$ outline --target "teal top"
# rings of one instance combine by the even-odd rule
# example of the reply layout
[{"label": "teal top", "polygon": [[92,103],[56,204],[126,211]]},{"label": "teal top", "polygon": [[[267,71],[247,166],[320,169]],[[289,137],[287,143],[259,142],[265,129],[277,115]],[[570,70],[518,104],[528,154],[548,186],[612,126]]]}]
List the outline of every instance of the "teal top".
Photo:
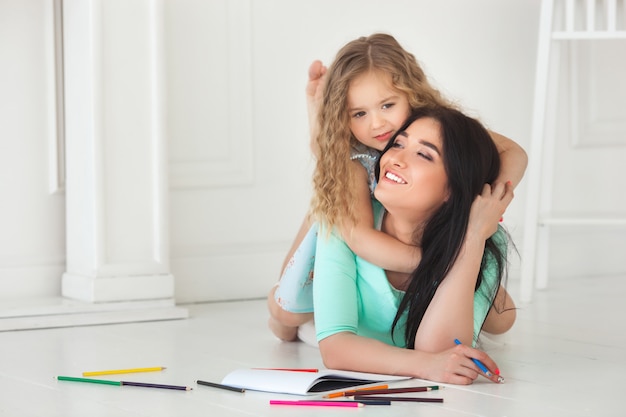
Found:
[{"label": "teal top", "polygon": [[[404,292],[394,288],[388,281],[384,270],[360,258],[354,254],[336,231],[329,233],[321,229],[317,242],[315,268],[315,282],[313,286],[315,325],[318,341],[340,332],[350,332],[358,335],[375,339],[394,346],[405,347],[404,332],[407,317],[403,316],[396,327],[394,339],[391,335],[391,327]],[[497,267],[494,260],[487,259],[487,267],[481,285],[475,293],[474,302],[474,345],[492,303],[493,295],[497,289]],[[376,226],[379,231],[385,209],[378,201],[372,201]],[[506,244],[503,234],[498,232],[498,243]]]}]

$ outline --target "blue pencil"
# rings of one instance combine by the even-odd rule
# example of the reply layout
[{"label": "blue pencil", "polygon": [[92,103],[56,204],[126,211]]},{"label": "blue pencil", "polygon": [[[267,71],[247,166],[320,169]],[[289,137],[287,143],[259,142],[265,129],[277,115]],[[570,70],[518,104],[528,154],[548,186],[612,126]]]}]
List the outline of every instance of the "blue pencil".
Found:
[{"label": "blue pencil", "polygon": [[[492,377],[493,375],[482,362],[475,358],[471,358],[473,362],[477,365],[484,374],[489,377]],[[498,376],[498,382],[504,382],[504,378],[500,376]],[[454,339],[455,344],[460,345],[461,343],[458,339]]]}]

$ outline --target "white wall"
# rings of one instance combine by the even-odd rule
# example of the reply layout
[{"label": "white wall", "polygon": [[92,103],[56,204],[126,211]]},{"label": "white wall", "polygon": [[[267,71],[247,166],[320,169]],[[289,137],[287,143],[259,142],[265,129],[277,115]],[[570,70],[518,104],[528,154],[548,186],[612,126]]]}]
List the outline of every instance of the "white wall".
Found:
[{"label": "white wall", "polygon": [[65,220],[64,195],[53,190],[58,183],[55,163],[56,151],[55,73],[52,1],[22,0],[0,0],[0,193],[2,200],[0,207],[0,300],[26,296],[46,296],[59,295],[61,275],[65,269]]},{"label": "white wall", "polygon": [[[306,210],[310,194],[311,159],[309,155],[304,93],[308,63],[317,57],[329,64],[337,50],[350,39],[377,31],[390,32],[417,57],[434,82],[492,128],[526,146],[529,140],[539,9],[539,0],[489,0],[432,2],[425,0],[355,0],[303,2],[284,0],[227,0],[206,2],[201,0],[163,0],[168,132],[170,143],[171,269],[176,281],[177,299],[181,302],[262,296],[277,278],[281,260]],[[0,298],[58,295],[65,260],[64,194],[49,194],[57,172],[49,162],[50,144],[55,145],[52,40],[51,18],[52,0],[0,0],[0,162],[2,191],[0,254]],[[573,159],[564,162],[573,174],[564,174],[567,185],[554,192],[559,204],[587,205],[589,193],[612,196],[606,203],[623,212],[626,198],[619,190],[625,170],[616,160],[611,169],[596,152],[574,151]],[[553,235],[551,271],[553,275],[588,273],[604,268],[606,273],[626,270],[618,247],[595,245],[601,265],[577,252],[589,239],[589,232],[570,229]],[[523,181],[504,219],[520,248],[526,189]],[[619,246],[624,232],[608,230],[592,236]],[[243,76],[244,86],[224,86],[218,81],[236,73]],[[592,172],[608,169],[615,183],[593,178]],[[622,159],[623,143],[614,146],[617,161]],[[213,97],[216,87],[234,95]],[[224,165],[215,165],[216,154],[218,163],[229,162],[230,176],[224,174]],[[626,55],[620,55],[616,68],[626,67]],[[612,97],[620,110],[622,96]],[[223,180],[236,175],[233,185]],[[123,102],[116,111],[126,112]],[[613,52],[623,46],[611,45]]]}]

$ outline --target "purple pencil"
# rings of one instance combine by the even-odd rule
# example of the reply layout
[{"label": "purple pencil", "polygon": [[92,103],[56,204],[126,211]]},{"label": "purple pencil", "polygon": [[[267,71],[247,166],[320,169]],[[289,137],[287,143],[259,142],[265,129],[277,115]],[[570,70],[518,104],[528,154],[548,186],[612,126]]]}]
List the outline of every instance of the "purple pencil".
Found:
[{"label": "purple pencil", "polygon": [[443,402],[443,398],[421,397],[407,397],[385,396],[362,395],[354,396],[354,400],[358,402],[360,400],[385,400],[395,402],[393,401],[412,402],[432,402],[439,403]]},{"label": "purple pencil", "polygon": [[166,389],[179,390],[188,391],[193,389],[191,387],[172,385],[156,384],[150,383],[136,382],[124,381],[120,381],[122,386],[135,386],[140,387],[157,388]]}]

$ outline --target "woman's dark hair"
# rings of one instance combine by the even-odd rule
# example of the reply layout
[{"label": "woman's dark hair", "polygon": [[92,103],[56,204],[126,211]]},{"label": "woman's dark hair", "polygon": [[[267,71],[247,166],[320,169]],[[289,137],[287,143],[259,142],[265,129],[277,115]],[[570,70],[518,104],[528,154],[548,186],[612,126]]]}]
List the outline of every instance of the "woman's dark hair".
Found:
[{"label": "woman's dark hair", "polygon": [[[500,158],[496,147],[488,132],[481,123],[457,110],[441,106],[416,109],[391,139],[384,150],[383,154],[392,146],[399,132],[405,131],[415,120],[426,117],[433,118],[439,122],[443,144],[443,161],[448,180],[449,197],[424,225],[422,237],[419,242],[422,250],[422,258],[420,263],[410,276],[409,283],[392,326],[392,336],[402,316],[406,311],[405,341],[408,348],[414,348],[416,334],[426,310],[434,296],[437,289],[456,261],[466,234],[472,203],[482,190],[485,183],[493,184],[500,172]],[[476,285],[476,289],[480,286],[486,266],[486,261],[490,258],[495,260],[498,284],[494,289],[489,303],[493,301],[505,270],[506,260],[506,245],[496,245],[493,235],[486,242],[485,251]],[[377,179],[380,174],[380,165],[377,163],[376,172]]]}]

